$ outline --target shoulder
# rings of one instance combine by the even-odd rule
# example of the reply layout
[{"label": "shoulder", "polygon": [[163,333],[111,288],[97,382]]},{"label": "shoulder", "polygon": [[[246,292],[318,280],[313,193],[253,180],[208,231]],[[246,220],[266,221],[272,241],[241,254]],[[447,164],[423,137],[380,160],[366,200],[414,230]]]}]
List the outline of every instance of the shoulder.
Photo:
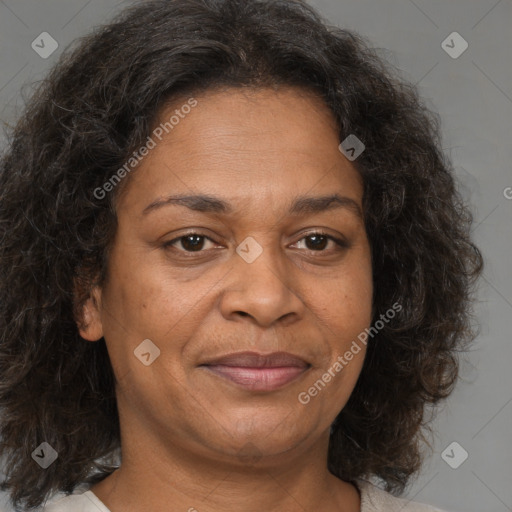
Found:
[{"label": "shoulder", "polygon": [[72,495],[64,496],[61,494],[49,501],[43,509],[43,512],[110,512],[109,510],[92,491],[83,488],[76,490]]},{"label": "shoulder", "polygon": [[402,512],[445,512],[435,507],[428,505],[415,502],[402,498],[398,498],[383,490],[366,480],[360,479],[356,479],[353,483],[359,488],[361,495],[361,512],[395,512],[399,510]]}]

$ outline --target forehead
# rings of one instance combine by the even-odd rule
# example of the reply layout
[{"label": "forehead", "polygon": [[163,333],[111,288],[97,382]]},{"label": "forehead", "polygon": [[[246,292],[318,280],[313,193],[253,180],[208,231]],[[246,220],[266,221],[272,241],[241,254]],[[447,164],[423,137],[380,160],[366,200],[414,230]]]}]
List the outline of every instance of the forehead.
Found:
[{"label": "forehead", "polygon": [[308,194],[321,195],[339,192],[359,200],[362,193],[362,181],[358,172],[339,150],[339,133],[333,114],[321,98],[306,90],[288,87],[279,90],[271,89],[244,90],[236,89],[207,91],[193,97],[195,105],[192,109],[184,106],[192,104],[189,97],[178,98],[161,110],[152,131],[161,134],[160,138],[153,136],[156,145],[141,162],[131,177],[127,192],[127,202],[141,211],[150,203],[167,194],[205,194],[230,198],[241,206],[251,203],[260,208],[265,201],[275,203],[282,200],[288,204],[291,196]]}]

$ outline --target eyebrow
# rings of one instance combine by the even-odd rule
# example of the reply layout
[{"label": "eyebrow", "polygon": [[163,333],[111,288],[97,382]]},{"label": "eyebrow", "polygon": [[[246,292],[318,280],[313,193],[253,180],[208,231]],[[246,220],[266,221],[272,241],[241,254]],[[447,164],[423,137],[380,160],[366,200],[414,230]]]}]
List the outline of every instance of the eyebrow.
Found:
[{"label": "eyebrow", "polygon": [[[162,207],[170,205],[184,206],[191,210],[204,213],[230,214],[234,212],[231,205],[223,199],[214,196],[199,194],[201,195],[174,195],[159,199],[154,201],[144,208],[142,214],[145,215]],[[341,208],[345,209],[351,212],[361,219],[363,219],[363,215],[359,204],[354,200],[348,197],[337,194],[315,197],[309,196],[300,196],[295,198],[289,209],[289,214],[294,215],[299,215],[314,214]]]}]

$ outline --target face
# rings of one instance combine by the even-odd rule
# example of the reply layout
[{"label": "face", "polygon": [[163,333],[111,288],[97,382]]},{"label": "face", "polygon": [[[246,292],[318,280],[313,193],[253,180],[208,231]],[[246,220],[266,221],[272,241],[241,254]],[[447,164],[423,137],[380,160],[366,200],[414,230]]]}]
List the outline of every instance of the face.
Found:
[{"label": "face", "polygon": [[[362,179],[338,148],[339,137],[333,116],[320,99],[302,89],[279,89],[212,91],[196,96],[196,107],[181,110],[180,121],[152,148],[128,180],[117,204],[118,227],[108,266],[109,279],[102,288],[95,288],[83,311],[88,326],[81,328],[81,336],[93,342],[104,336],[117,381],[116,392],[124,443],[151,439],[199,456],[229,460],[245,453],[270,458],[283,452],[298,453],[327,435],[331,423],[347,402],[363,365],[364,346],[348,361],[345,355],[371,320],[372,279],[370,250],[362,217]],[[160,113],[164,123],[188,101],[186,97]]]}]

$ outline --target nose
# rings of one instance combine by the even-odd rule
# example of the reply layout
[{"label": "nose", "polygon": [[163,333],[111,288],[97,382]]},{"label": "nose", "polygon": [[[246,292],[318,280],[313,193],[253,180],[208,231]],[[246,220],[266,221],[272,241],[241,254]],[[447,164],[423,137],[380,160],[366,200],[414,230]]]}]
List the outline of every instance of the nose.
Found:
[{"label": "nose", "polygon": [[234,263],[221,298],[221,313],[227,320],[239,320],[243,318],[262,327],[271,327],[278,322],[288,324],[297,321],[303,317],[305,307],[301,296],[300,281],[297,280],[297,276],[284,256],[279,253],[280,249],[271,251],[267,246],[254,261],[250,262],[237,253],[233,255]]}]

